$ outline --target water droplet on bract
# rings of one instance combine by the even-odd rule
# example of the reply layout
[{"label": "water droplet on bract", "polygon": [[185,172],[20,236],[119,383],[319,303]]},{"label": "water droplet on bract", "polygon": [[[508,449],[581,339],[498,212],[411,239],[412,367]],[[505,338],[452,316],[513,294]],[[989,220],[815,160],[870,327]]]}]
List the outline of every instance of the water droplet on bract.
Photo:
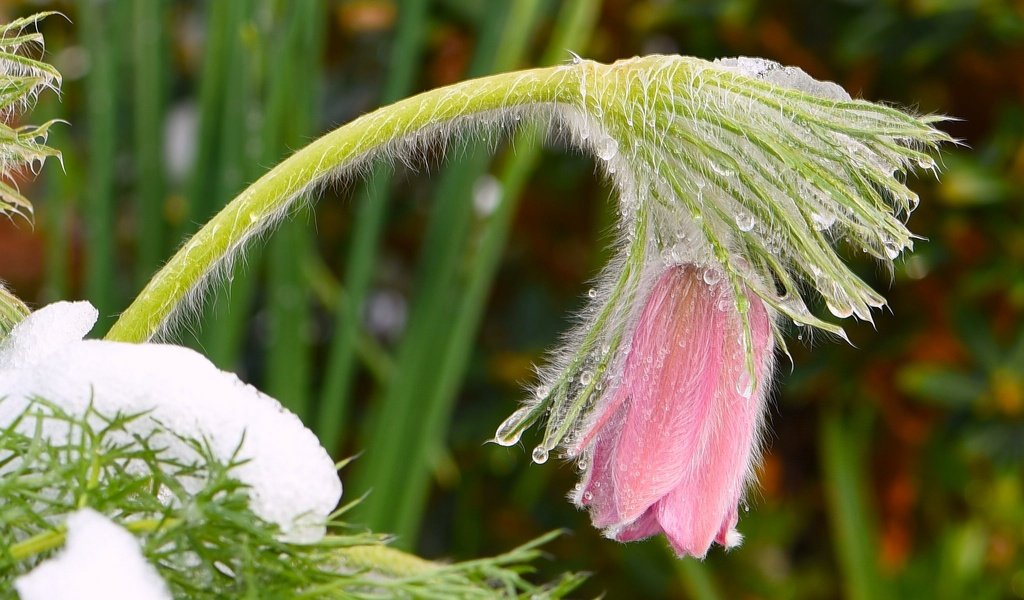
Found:
[{"label": "water droplet on bract", "polygon": [[718,270],[711,267],[709,267],[704,270],[703,277],[704,282],[709,285],[714,285],[718,283],[721,279],[721,274]]},{"label": "water droplet on bract", "polygon": [[931,169],[935,168],[935,164],[934,160],[929,157],[925,157],[918,161],[918,166],[923,169]]},{"label": "water droplet on bract", "polygon": [[502,446],[511,446],[519,442],[522,431],[519,426],[532,409],[529,407],[522,407],[516,411],[503,422],[499,426],[495,435],[495,442]]},{"label": "water droplet on bract", "polygon": [[593,380],[593,373],[588,370],[584,370],[580,375],[579,379],[581,384],[585,386],[589,385]]},{"label": "water droplet on bract", "polygon": [[532,457],[533,461],[537,464],[541,464],[545,463],[548,459],[549,455],[549,450],[542,445],[538,445],[532,452]]},{"label": "water droplet on bract", "polygon": [[834,299],[828,299],[826,302],[826,306],[831,313],[839,318],[845,318],[850,317],[853,313],[853,309],[846,300]]},{"label": "water droplet on bract", "polygon": [[618,142],[613,138],[609,136],[605,136],[596,142],[595,147],[595,152],[597,157],[605,161],[609,161],[617,155],[618,151]]},{"label": "water droplet on bract", "polygon": [[588,290],[587,294],[589,298],[595,298],[597,297],[597,293],[596,289],[592,288]]},{"label": "water droplet on bract", "polygon": [[539,399],[543,399],[547,397],[551,392],[550,387],[546,385],[542,385],[535,389],[535,394]]},{"label": "water droplet on bract", "polygon": [[891,241],[887,241],[883,243],[883,246],[887,257],[892,260],[896,259],[899,255],[902,249],[895,243]]},{"label": "water droplet on bract", "polygon": [[738,227],[740,231],[747,232],[753,229],[755,220],[753,215],[749,213],[739,213],[736,218],[737,227]]},{"label": "water droplet on bract", "polygon": [[[577,468],[581,471],[585,471],[588,469],[589,465],[587,461],[586,460],[582,460],[577,463]],[[581,485],[582,484],[577,484],[577,491]]]},{"label": "water droplet on bract", "polygon": [[836,220],[836,216],[828,213],[812,213],[812,222],[816,230],[822,231],[832,226]]},{"label": "water droplet on bract", "polygon": [[720,166],[715,162],[709,160],[708,162],[712,170],[717,174],[723,177],[731,177],[736,174],[731,170],[724,168]]}]

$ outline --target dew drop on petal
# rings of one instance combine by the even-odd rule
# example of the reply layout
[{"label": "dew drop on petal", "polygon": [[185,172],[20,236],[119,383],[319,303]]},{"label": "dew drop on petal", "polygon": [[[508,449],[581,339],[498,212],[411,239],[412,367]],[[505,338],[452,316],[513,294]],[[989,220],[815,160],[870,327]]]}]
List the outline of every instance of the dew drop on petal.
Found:
[{"label": "dew drop on petal", "polygon": [[542,445],[538,445],[540,446],[535,447],[532,453],[532,457],[533,461],[537,464],[541,464],[545,463],[548,459],[549,455],[549,450]]},{"label": "dew drop on petal", "polygon": [[714,285],[718,283],[721,279],[721,273],[717,270],[713,268],[709,267],[704,270],[703,277],[704,282],[709,285]]}]

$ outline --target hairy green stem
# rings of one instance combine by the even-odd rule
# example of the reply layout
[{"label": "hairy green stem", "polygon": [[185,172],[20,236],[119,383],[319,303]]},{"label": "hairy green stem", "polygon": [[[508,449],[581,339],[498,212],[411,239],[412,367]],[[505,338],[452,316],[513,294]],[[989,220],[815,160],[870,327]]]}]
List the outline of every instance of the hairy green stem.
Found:
[{"label": "hairy green stem", "polygon": [[555,103],[576,104],[580,98],[580,85],[572,85],[576,70],[563,67],[553,67],[497,75],[465,82],[427,92],[370,113],[320,138],[288,158],[246,189],[190,239],[155,276],[109,331],[106,339],[130,342],[143,342],[154,336],[181,305],[197,292],[207,275],[224,260],[240,249],[246,240],[261,232],[283,216],[295,196],[307,188],[374,155],[387,154],[390,145],[434,129],[452,125],[453,121],[490,112]]}]

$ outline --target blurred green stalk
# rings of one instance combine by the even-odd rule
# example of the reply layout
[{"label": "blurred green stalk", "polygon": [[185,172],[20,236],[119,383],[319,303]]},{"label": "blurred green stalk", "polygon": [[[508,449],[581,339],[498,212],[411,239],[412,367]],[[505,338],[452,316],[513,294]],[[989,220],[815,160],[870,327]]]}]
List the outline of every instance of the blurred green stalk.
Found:
[{"label": "blurred green stalk", "polygon": [[[344,288],[346,293],[334,308],[335,331],[328,357],[317,417],[313,426],[323,446],[333,453],[337,452],[341,443],[348,409],[355,366],[357,335],[362,323],[362,310],[369,288],[386,213],[389,182],[392,171],[388,166],[374,166],[356,201],[356,211],[345,271]],[[426,0],[404,0],[399,5],[399,15],[386,79],[380,101],[384,105],[397,101],[411,92],[426,30]]]},{"label": "blurred green stalk", "polygon": [[[307,224],[300,218],[292,218],[285,222],[268,245],[266,279],[268,319],[264,389],[306,422],[308,418],[311,371],[310,335],[312,324],[309,289],[302,267],[311,251],[312,244]],[[304,146],[315,124],[317,76],[320,72],[321,41],[323,37],[323,3],[318,0],[308,0],[304,2],[282,4],[283,13],[278,18],[288,24],[280,47],[272,54],[268,85],[269,99],[265,126],[263,160],[265,164],[276,164],[291,148]],[[298,210],[308,214],[301,202]]]},{"label": "blurred green stalk", "polygon": [[876,565],[878,557],[875,529],[867,507],[866,496],[869,489],[860,458],[868,447],[863,419],[851,424],[849,418],[843,419],[838,411],[829,409],[822,415],[819,430],[819,442],[828,513],[833,531],[832,539],[843,577],[842,588],[844,597],[853,600],[871,600],[888,597],[884,592]]},{"label": "blurred green stalk", "polygon": [[[266,51],[252,22],[255,4],[252,0],[241,0],[231,3],[211,3],[208,19],[224,29],[215,32],[211,24],[208,54],[212,52],[203,74],[201,101],[200,130],[193,194],[208,194],[208,197],[191,196],[193,210],[206,210],[205,203],[209,202],[212,209],[219,209],[240,191],[249,180],[257,177],[262,166],[259,146],[249,141],[260,134],[251,118],[259,103],[259,86]],[[245,265],[262,255],[262,247],[253,247],[241,263],[232,265],[219,302],[213,302],[208,306],[201,336],[205,351],[213,362],[225,370],[237,368],[238,357],[251,317],[252,298],[255,294],[255,280],[247,274]],[[208,173],[207,180],[199,181],[198,173]],[[223,4],[234,4],[229,12]],[[211,164],[200,162],[205,155]]]},{"label": "blurred green stalk", "polygon": [[134,127],[137,192],[136,214],[138,225],[136,229],[137,249],[135,283],[140,289],[157,269],[164,257],[165,249],[163,215],[165,192],[163,129],[164,125],[166,85],[164,76],[169,59],[166,48],[163,27],[167,7],[163,0],[132,1],[134,89]]},{"label": "blurred green stalk", "polygon": [[121,36],[126,32],[131,4],[126,0],[103,2],[92,0],[78,0],[77,9],[84,44],[89,52],[90,68],[85,80],[88,165],[83,204],[86,242],[85,289],[87,297],[99,311],[99,319],[94,333],[101,334],[107,330],[118,306],[115,254],[116,230],[115,226],[116,200],[114,196],[116,147],[118,131],[119,97],[118,59],[123,43]]}]

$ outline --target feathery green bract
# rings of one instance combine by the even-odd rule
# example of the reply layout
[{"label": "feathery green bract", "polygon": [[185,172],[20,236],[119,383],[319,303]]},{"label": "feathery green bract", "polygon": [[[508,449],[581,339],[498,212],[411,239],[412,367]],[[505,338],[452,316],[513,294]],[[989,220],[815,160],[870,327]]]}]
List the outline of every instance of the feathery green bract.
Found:
[{"label": "feathery green bract", "polygon": [[46,145],[49,128],[58,121],[52,120],[40,125],[25,125],[13,127],[9,124],[21,113],[30,109],[41,92],[47,89],[59,92],[62,77],[53,66],[31,56],[37,53],[41,55],[45,41],[40,33],[26,30],[35,28],[40,20],[54,13],[41,13],[0,25],[0,214],[9,213],[31,218],[33,205],[17,191],[12,176],[27,167],[36,173],[48,157],[60,157],[60,152]]},{"label": "feathery green bract", "polygon": [[[489,597],[562,597],[583,581],[581,575],[567,574],[546,586],[527,582],[528,564],[540,556],[538,548],[557,534],[549,534],[502,555],[463,563],[439,564],[388,548],[386,536],[354,530],[338,520],[348,507],[337,510],[330,525],[332,532],[315,544],[293,544],[278,540],[278,527],[262,520],[249,509],[248,489],[231,475],[240,462],[220,462],[202,440],[187,440],[201,458],[196,464],[184,464],[167,456],[153,440],[169,433],[158,427],[147,437],[129,436],[125,425],[146,415],[102,415],[91,410],[81,418],[71,416],[42,399],[35,400],[19,418],[0,431],[0,545],[0,589],[11,589],[14,580],[53,554],[64,544],[64,518],[86,506],[108,516],[140,539],[145,558],[156,567],[176,597],[199,598],[252,597],[292,598]],[[186,479],[204,482],[198,493],[187,492],[181,482]],[[67,431],[67,436],[54,437],[56,431]]]}]

